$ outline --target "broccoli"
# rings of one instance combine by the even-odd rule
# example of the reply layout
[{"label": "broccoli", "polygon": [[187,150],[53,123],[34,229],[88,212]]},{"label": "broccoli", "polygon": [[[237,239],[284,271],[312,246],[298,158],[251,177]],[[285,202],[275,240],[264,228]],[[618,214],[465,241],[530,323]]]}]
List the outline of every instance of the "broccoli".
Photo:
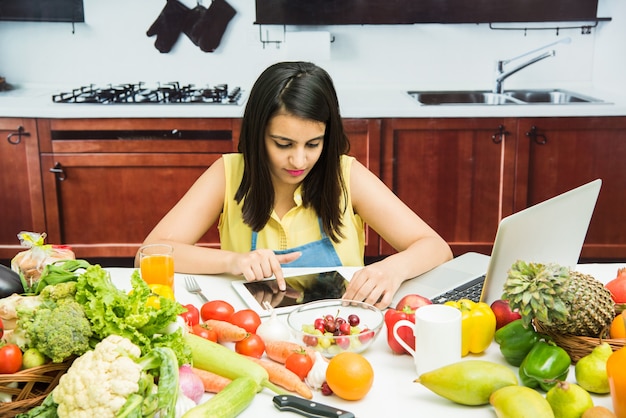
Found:
[{"label": "broccoli", "polygon": [[68,282],[56,285],[48,286],[41,292],[42,303],[34,309],[19,309],[18,314],[18,324],[26,338],[29,347],[35,348],[54,362],[59,363],[74,355],[80,356],[90,349],[90,338],[92,334],[91,324],[85,315],[84,309],[74,298],[76,291],[76,282]]}]

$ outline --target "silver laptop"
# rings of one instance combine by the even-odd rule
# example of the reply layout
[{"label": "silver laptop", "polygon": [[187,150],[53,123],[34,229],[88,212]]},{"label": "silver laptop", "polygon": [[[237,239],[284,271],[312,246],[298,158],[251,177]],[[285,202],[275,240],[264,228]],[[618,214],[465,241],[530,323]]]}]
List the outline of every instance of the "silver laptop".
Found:
[{"label": "silver laptop", "polygon": [[[519,260],[542,263],[555,263],[572,268],[577,264],[601,186],[601,180],[597,179],[591,182],[535,205],[502,219],[497,230],[491,256],[470,252],[457,257],[426,273],[403,283],[396,294],[391,306],[395,306],[403,295],[415,293],[422,295],[437,303],[468,297],[485,302],[490,304],[501,297],[507,274],[513,263]],[[473,290],[475,297],[468,296]]]}]

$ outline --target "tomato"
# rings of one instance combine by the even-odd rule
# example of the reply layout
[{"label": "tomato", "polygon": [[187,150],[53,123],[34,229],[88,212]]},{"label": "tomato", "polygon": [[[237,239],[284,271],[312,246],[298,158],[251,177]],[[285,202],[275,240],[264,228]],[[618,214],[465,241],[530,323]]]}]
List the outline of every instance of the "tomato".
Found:
[{"label": "tomato", "polygon": [[3,334],[3,323],[1,317],[0,319],[0,338],[2,338]]},{"label": "tomato", "polygon": [[244,339],[239,341],[235,343],[235,351],[240,354],[257,358],[261,358],[265,350],[265,345],[261,337],[260,338],[257,334],[249,333]]},{"label": "tomato", "polygon": [[244,329],[250,333],[255,333],[258,327],[261,323],[261,318],[254,310],[250,309],[243,309],[232,314],[228,321],[229,322],[240,327]]},{"label": "tomato", "polygon": [[192,333],[203,338],[210,340],[214,342],[217,342],[217,335],[216,331],[209,327],[204,324],[196,324],[192,326]]},{"label": "tomato", "polygon": [[235,311],[233,306],[229,303],[225,301],[221,300],[212,300],[203,304],[200,311],[200,315],[203,321],[208,321],[206,320],[213,319],[227,321],[230,317]]},{"label": "tomato", "polygon": [[199,310],[192,304],[187,304],[183,306],[187,309],[187,311],[180,314],[179,314],[185,321],[189,326],[193,326],[199,323],[200,315]]},{"label": "tomato", "polygon": [[291,354],[286,358],[285,363],[285,367],[299,376],[303,381],[313,367],[313,361],[309,355],[303,350],[300,351],[296,351]]},{"label": "tomato", "polygon": [[6,344],[0,348],[0,374],[12,374],[17,372],[21,369],[22,363],[22,353],[19,347],[15,344]]}]

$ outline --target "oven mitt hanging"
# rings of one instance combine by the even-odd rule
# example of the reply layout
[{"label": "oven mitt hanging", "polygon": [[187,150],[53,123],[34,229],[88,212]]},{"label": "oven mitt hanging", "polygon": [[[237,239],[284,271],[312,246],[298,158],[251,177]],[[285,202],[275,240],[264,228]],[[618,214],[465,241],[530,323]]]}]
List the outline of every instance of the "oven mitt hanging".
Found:
[{"label": "oven mitt hanging", "polygon": [[224,0],[213,0],[211,4],[207,9],[200,6],[195,7],[189,15],[188,19],[184,25],[183,31],[195,45],[205,52],[213,52],[219,45],[227,26],[236,13],[234,8]]},{"label": "oven mitt hanging", "polygon": [[202,5],[198,4],[197,6],[190,10],[186,17],[185,21],[182,28],[182,32],[195,44],[193,45],[199,46],[200,39],[204,28],[203,20],[207,11],[207,9]]},{"label": "oven mitt hanging", "polygon": [[169,52],[178,39],[187,15],[190,11],[189,8],[177,0],[167,0],[166,4],[157,18],[147,31],[147,36],[150,37],[156,35],[155,47],[162,53]]}]

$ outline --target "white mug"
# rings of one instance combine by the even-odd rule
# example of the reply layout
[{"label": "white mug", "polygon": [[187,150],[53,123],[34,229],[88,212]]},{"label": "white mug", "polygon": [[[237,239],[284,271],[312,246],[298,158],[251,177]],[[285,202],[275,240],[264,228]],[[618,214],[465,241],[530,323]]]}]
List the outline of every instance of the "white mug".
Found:
[{"label": "white mug", "polygon": [[[461,360],[462,344],[461,311],[455,307],[439,304],[433,304],[420,307],[415,312],[415,323],[405,319],[396,322],[393,327],[393,335],[397,342],[402,346],[413,356],[417,374],[419,376],[424,373]],[[413,328],[415,339],[415,351],[398,336],[398,329],[404,326]]]}]

